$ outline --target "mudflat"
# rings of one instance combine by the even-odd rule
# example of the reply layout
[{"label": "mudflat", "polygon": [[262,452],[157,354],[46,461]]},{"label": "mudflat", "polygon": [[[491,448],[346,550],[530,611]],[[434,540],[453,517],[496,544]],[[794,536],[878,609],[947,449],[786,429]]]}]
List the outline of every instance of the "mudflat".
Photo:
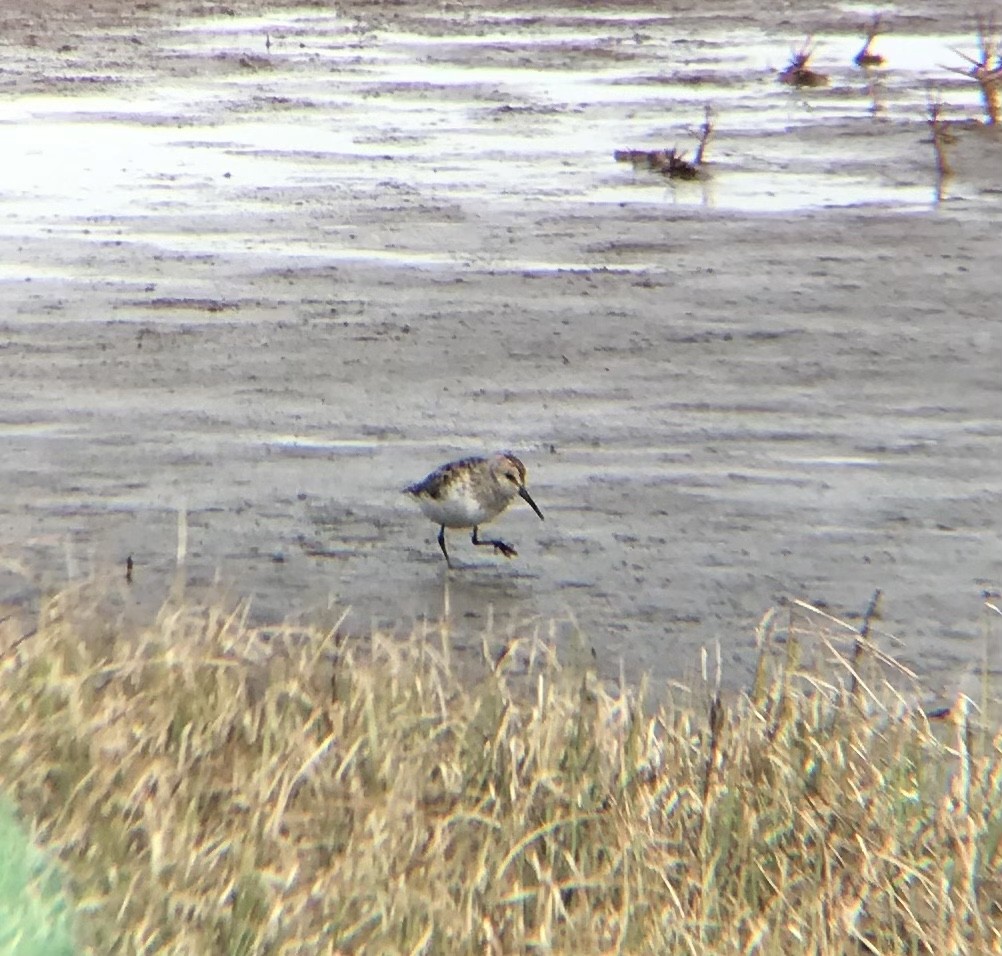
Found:
[{"label": "mudflat", "polygon": [[[868,75],[852,64],[866,16],[809,4],[637,4],[381,4],[305,5],[71,2],[3,4],[0,114],[6,164],[0,183],[0,555],[0,597],[22,625],[48,588],[95,573],[119,577],[135,562],[123,605],[153,608],[173,584],[180,549],[187,588],[252,596],[252,613],[266,619],[340,617],[353,633],[444,619],[458,649],[538,631],[570,653],[594,654],[603,673],[681,677],[719,640],[727,679],[740,685],[755,660],[754,625],[776,603],[799,597],[855,622],[877,587],[883,592],[878,631],[895,636],[894,653],[945,688],[981,658],[986,592],[1002,582],[1002,140],[981,119],[977,85],[940,67],[974,48],[974,25],[965,5],[920,3],[887,21],[885,71]],[[545,523],[518,503],[495,526],[520,552],[511,562],[449,535],[457,570],[447,574],[432,526],[399,491],[444,461],[503,448],[520,456]],[[615,149],[691,148],[708,104],[715,128],[703,181],[677,183],[612,159]],[[937,192],[925,97],[937,97],[956,126],[952,178]],[[827,88],[791,91],[775,75],[810,33]]]}]

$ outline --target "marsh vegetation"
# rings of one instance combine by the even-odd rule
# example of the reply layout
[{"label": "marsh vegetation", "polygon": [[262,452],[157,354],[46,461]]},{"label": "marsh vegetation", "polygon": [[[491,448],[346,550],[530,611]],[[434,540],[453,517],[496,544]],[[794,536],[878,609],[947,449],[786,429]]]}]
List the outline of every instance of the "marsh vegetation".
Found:
[{"label": "marsh vegetation", "polygon": [[693,687],[603,686],[587,668],[563,668],[548,645],[529,635],[484,648],[477,673],[455,666],[447,623],[406,638],[377,632],[365,641],[346,638],[339,628],[252,627],[245,608],[173,602],[137,631],[122,629],[116,595],[87,585],[56,593],[45,603],[34,631],[5,647],[0,684],[0,783],[46,850],[61,862],[76,910],[78,953],[484,952],[779,953],[934,953],[995,951],[1002,940],[1000,739],[966,697],[931,715],[915,704],[913,678],[865,635],[804,604],[769,613],[758,628],[759,664],[754,685],[735,695],[722,694],[713,677]]}]

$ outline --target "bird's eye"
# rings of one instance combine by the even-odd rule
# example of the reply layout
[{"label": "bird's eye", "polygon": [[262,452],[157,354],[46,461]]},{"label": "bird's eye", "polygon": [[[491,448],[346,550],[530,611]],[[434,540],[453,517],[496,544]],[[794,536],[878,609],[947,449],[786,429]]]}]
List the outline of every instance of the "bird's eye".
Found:
[{"label": "bird's eye", "polygon": [[514,473],[506,473],[505,477],[514,483],[518,484],[518,478]]}]

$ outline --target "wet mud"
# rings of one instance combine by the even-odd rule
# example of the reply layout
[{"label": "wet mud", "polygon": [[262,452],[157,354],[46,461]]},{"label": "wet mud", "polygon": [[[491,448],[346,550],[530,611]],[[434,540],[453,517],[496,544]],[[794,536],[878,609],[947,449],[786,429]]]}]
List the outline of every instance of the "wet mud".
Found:
[{"label": "wet mud", "polygon": [[[875,75],[852,64],[869,12],[792,6],[778,22],[750,3],[717,16],[702,4],[654,13],[638,4],[520,9],[467,5],[246,6],[212,17],[182,4],[125,11],[104,2],[89,17],[56,3],[46,21],[7,11],[0,101],[6,167],[0,187],[0,383],[2,596],[9,608],[33,609],[48,586],[136,564],[127,602],[154,607],[172,584],[182,527],[183,575],[191,591],[251,595],[254,615],[335,620],[348,608],[348,628],[439,626],[444,611],[458,649],[535,632],[597,662],[603,673],[677,678],[698,669],[701,649],[721,643],[727,680],[745,682],[755,659],[754,625],[772,605],[797,596],[856,621],[877,587],[885,593],[878,627],[911,666],[946,688],[982,658],[983,592],[1002,582],[1002,276],[999,269],[1002,141],[975,122],[958,127],[953,176],[938,199],[925,105],[930,77],[952,121],[981,116],[976,86],[938,66],[973,42],[964,12],[929,5],[895,17],[877,43],[889,66]],[[431,526],[399,490],[449,458],[504,448],[522,457],[545,522],[516,505],[495,526],[519,558],[487,556],[456,534],[449,546],[460,569],[447,574]],[[705,179],[682,183],[614,161],[615,150],[694,149],[707,103],[715,116]],[[775,78],[808,32],[817,38],[812,66],[831,77],[825,89],[793,90]]]}]

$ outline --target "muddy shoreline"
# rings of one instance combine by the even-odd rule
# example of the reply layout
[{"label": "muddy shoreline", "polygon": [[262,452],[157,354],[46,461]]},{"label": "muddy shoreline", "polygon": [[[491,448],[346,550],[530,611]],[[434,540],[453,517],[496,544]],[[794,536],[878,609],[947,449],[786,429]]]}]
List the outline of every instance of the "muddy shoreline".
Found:
[{"label": "muddy shoreline", "polygon": [[[896,654],[944,688],[981,660],[982,592],[1002,582],[1002,398],[997,137],[971,126],[957,145],[957,175],[937,204],[923,107],[922,64],[885,74],[879,113],[847,58],[862,16],[791,5],[778,26],[751,3],[711,29],[704,6],[652,13],[638,3],[508,12],[477,5],[307,7],[147,5],[136,13],[107,1],[83,16],[72,3],[5,12],[0,122],[15,158],[0,192],[3,468],[0,489],[3,600],[29,615],[45,588],[95,572],[118,576],[128,554],[137,566],[127,603],[153,608],[174,578],[179,511],[187,515],[186,573],[191,591],[251,595],[259,617],[348,618],[355,631],[437,622],[447,604],[455,643],[477,654],[485,627],[497,639],[539,631],[571,654],[595,652],[603,673],[679,677],[698,667],[700,648],[721,642],[729,680],[746,681],[754,658],[754,625],[775,602],[798,596],[856,620],[876,587],[885,593],[880,629],[897,637]],[[398,491],[442,461],[502,447],[519,453],[547,522],[516,506],[496,526],[521,552],[514,562],[483,556],[458,537],[453,556],[468,567],[446,576],[432,528]],[[719,115],[709,184],[667,185],[612,161],[615,148],[689,145],[708,99]],[[820,37],[817,64],[833,72],[832,88],[809,97],[776,88],[773,71],[808,24]],[[897,19],[891,49],[906,36],[928,61],[966,26],[966,13],[928,5]],[[941,90],[954,118],[977,114],[975,92],[946,76]]]}]

